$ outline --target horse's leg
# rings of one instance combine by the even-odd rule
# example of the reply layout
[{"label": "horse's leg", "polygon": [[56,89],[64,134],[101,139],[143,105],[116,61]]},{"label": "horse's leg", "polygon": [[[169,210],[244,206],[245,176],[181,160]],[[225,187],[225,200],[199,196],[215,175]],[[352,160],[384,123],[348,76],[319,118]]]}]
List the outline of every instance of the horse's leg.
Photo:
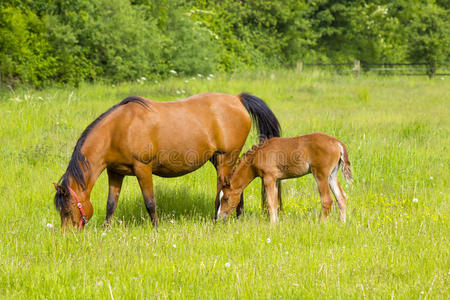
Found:
[{"label": "horse's leg", "polygon": [[314,168],[313,168],[312,172],[316,180],[321,200],[322,207],[322,211],[321,222],[325,220],[326,220],[327,217],[330,211],[332,203],[332,199],[329,185],[328,181],[330,174],[325,174],[321,169],[320,171]]},{"label": "horse's leg", "polygon": [[341,187],[339,183],[337,175],[338,167],[337,165],[333,170],[330,176],[329,181],[329,185],[331,189],[338,204],[340,212],[340,218],[341,222],[345,223],[346,219],[346,196]]},{"label": "horse's leg", "polygon": [[278,190],[276,182],[276,179],[275,179],[271,177],[265,177],[264,180],[265,189],[267,194],[267,202],[270,219],[270,223],[274,224],[278,223]]},{"label": "horse's leg", "polygon": [[106,212],[106,216],[104,225],[109,226],[112,217],[116,209],[118,202],[120,192],[124,176],[125,175],[118,174],[108,169],[107,172],[108,176],[109,188]]},{"label": "horse's leg", "polygon": [[220,193],[222,189],[223,183],[220,179],[218,172],[217,163],[217,153],[214,153],[210,160],[216,170],[217,178],[217,191],[215,201],[215,207],[214,220],[218,219],[217,218],[217,213],[220,203]]},{"label": "horse's leg", "polygon": [[146,208],[149,214],[153,224],[156,227],[158,224],[158,218],[156,208],[156,200],[154,195],[154,191],[152,177],[152,166],[149,164],[142,164],[138,163],[140,164],[134,166],[134,171],[139,183],[143,196]]}]

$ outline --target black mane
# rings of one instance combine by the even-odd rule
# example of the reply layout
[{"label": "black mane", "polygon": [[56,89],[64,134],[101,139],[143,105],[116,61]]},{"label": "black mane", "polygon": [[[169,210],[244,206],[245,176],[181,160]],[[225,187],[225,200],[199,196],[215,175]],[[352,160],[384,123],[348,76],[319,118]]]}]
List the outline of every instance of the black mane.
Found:
[{"label": "black mane", "polygon": [[86,139],[97,124],[110,114],[113,111],[120,106],[130,103],[137,103],[149,109],[149,103],[140,97],[132,96],[124,99],[119,103],[113,106],[96,119],[83,131],[76,144],[73,153],[66,171],[59,181],[60,182],[60,186],[55,196],[55,206],[58,211],[67,213],[69,211],[67,199],[71,198],[66,196],[70,195],[68,190],[69,182],[69,176],[73,178],[82,189],[86,189],[86,183],[83,172],[89,170],[89,160],[82,154],[81,149]]}]

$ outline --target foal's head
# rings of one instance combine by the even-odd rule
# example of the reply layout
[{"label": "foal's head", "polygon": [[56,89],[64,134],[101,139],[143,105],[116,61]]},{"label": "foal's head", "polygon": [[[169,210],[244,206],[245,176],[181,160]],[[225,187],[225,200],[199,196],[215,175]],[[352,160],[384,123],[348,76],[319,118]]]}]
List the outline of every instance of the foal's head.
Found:
[{"label": "foal's head", "polygon": [[220,204],[218,211],[218,218],[224,220],[224,221],[231,215],[238,205],[240,201],[240,198],[242,193],[242,189],[233,189],[228,182],[221,191],[220,194],[219,198]]}]

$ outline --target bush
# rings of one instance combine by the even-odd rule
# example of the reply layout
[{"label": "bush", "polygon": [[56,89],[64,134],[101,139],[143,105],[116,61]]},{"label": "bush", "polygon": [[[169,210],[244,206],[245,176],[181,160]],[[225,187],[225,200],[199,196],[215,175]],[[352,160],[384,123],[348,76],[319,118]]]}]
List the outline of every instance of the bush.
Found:
[{"label": "bush", "polygon": [[54,47],[54,55],[58,57],[59,69],[68,77],[64,80],[68,82],[89,79],[96,79],[105,78],[115,81],[132,80],[142,76],[153,77],[158,73],[162,58],[161,53],[163,45],[163,39],[157,28],[154,20],[144,19],[144,14],[132,6],[128,1],[118,0],[79,0],[71,3],[62,1],[60,6],[55,8],[56,14],[47,16],[47,21],[49,32],[49,39]]},{"label": "bush", "polygon": [[54,58],[49,55],[51,48],[48,42],[45,38],[45,24],[33,12],[13,7],[0,8],[0,82],[5,82],[12,85],[22,82],[31,85],[40,86],[54,77]]},{"label": "bush", "polygon": [[164,50],[164,56],[167,63],[167,71],[173,69],[180,73],[186,75],[199,74],[209,74],[215,72],[219,67],[219,57],[221,51],[218,44],[214,43],[214,35],[206,29],[200,26],[196,23],[186,14],[181,10],[173,10],[169,15],[168,22],[165,31],[169,40]]}]

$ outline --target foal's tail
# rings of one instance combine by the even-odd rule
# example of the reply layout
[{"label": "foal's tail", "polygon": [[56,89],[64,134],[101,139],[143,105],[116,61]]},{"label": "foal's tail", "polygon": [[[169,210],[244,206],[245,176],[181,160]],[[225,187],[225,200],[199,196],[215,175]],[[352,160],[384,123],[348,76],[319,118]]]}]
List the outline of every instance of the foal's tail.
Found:
[{"label": "foal's tail", "polygon": [[339,145],[341,149],[341,154],[340,161],[342,165],[342,172],[345,179],[348,183],[352,183],[353,179],[352,174],[350,167],[350,162],[348,158],[348,153],[346,147],[343,143],[339,142]]},{"label": "foal's tail", "polygon": [[245,93],[241,93],[239,96],[242,103],[248,112],[255,123],[257,127],[260,141],[272,137],[279,137],[281,133],[281,128],[279,122],[276,117],[271,110],[263,100],[255,96]]}]

